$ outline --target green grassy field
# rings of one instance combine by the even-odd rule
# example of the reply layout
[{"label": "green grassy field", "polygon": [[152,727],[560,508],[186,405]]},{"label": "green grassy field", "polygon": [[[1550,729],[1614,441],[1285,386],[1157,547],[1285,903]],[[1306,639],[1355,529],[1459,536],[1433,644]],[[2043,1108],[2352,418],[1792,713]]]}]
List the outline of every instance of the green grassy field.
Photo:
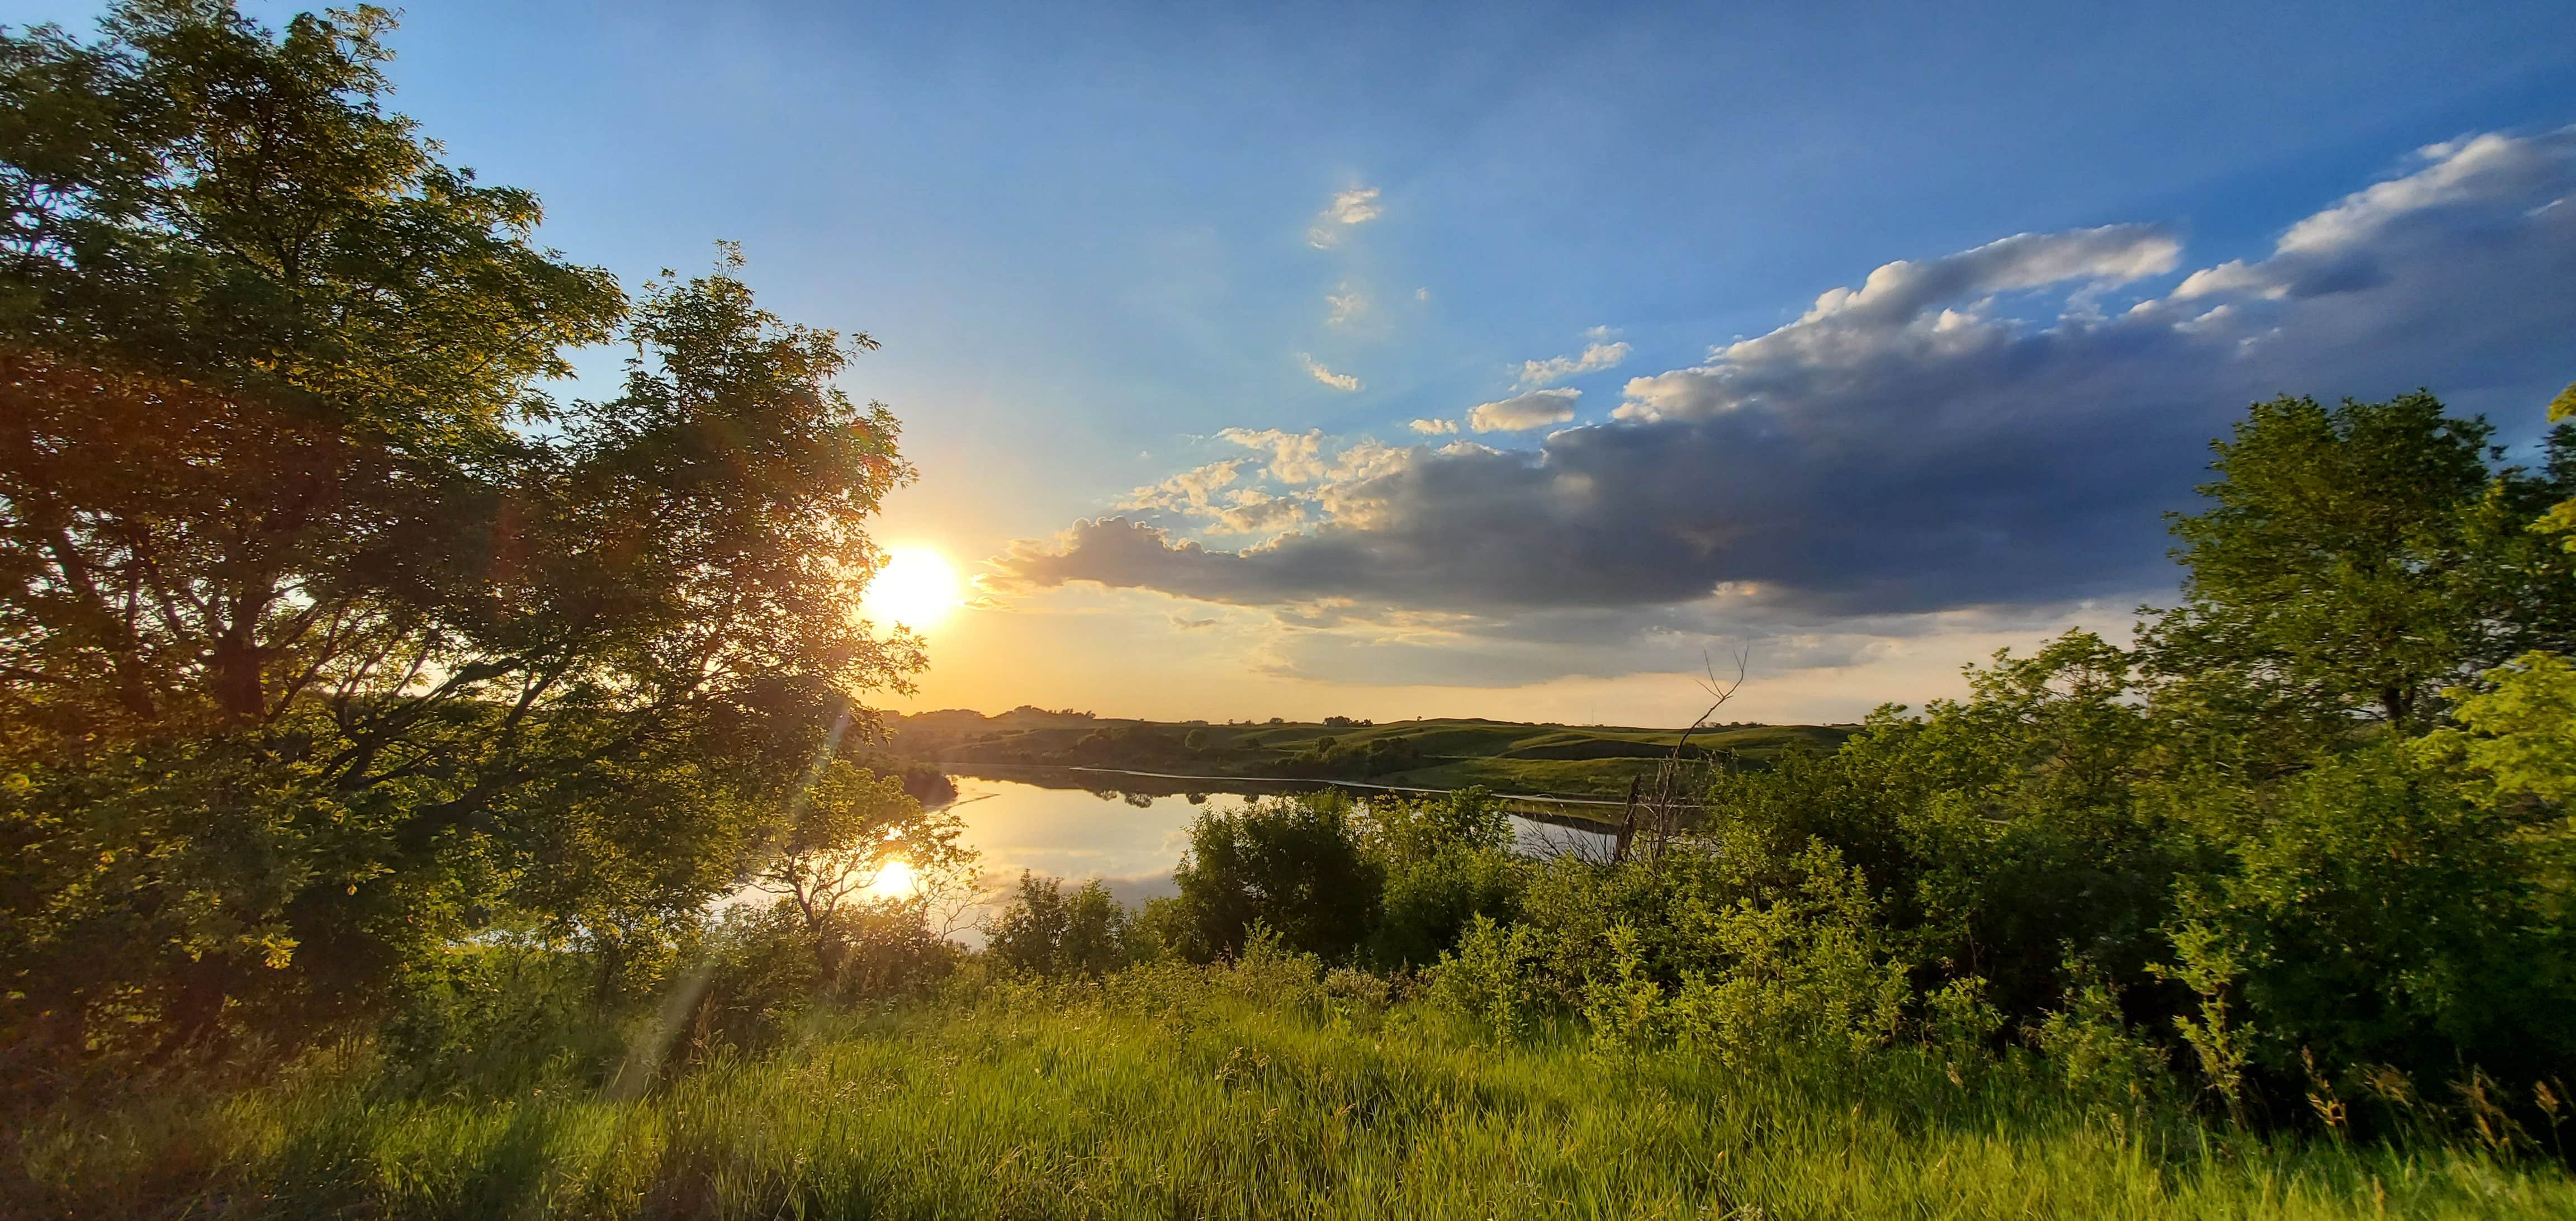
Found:
[{"label": "green grassy field", "polygon": [[[904,759],[935,765],[998,764],[1094,766],[1249,778],[1307,776],[1443,789],[1481,785],[1499,791],[1595,797],[1622,796],[1632,777],[1647,775],[1674,750],[1679,730],[1516,723],[1471,719],[1417,720],[1366,725],[1333,725],[1316,722],[1217,724],[1128,720],[1024,709],[988,717],[969,711],[943,711],[888,718],[888,750]],[[1852,731],[1850,726],[1720,725],[1690,735],[1694,757],[1727,760],[1738,766],[1762,767],[1786,749],[1832,750]],[[1389,764],[1300,771],[1296,761],[1321,747],[1337,749],[1347,755],[1374,747],[1391,753]]]},{"label": "green grassy field", "polygon": [[2173,1109],[2086,1107],[2064,1099],[2012,1059],[1961,1068],[1922,1048],[1887,1051],[1857,1066],[1728,1063],[1704,1056],[1599,1057],[1565,1031],[1503,1046],[1425,1000],[1385,1004],[1382,983],[1273,964],[1249,969],[1145,968],[1097,985],[968,987],[910,1008],[810,1013],[765,1053],[717,1055],[626,1102],[568,1053],[497,1091],[466,1081],[430,1091],[390,1086],[365,1047],[344,1047],[271,1085],[225,1094],[176,1087],[144,1093],[124,1107],[48,1115],[21,1132],[4,1205],[9,1216],[234,1217],[1652,1217],[2127,1218],[2528,1217],[2576,1215],[2576,1184],[2557,1166],[2436,1143],[2403,1151],[2230,1133]]}]

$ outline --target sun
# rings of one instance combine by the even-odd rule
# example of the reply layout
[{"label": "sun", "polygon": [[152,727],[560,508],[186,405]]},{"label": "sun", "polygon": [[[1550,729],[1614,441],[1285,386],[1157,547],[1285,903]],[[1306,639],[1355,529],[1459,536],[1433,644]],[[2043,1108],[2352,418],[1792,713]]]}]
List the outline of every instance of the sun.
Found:
[{"label": "sun", "polygon": [[944,620],[963,602],[963,583],[954,565],[938,550],[927,547],[897,547],[889,550],[887,563],[870,581],[862,597],[862,607],[871,617],[916,629],[932,627]]}]

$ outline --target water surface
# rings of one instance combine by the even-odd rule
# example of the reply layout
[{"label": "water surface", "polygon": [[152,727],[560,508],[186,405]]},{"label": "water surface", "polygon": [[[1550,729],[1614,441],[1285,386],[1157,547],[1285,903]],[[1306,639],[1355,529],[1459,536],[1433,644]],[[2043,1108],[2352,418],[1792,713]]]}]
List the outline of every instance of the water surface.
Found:
[{"label": "water surface", "polygon": [[[1022,871],[1078,882],[1097,879],[1131,909],[1150,898],[1177,893],[1171,874],[1188,846],[1188,829],[1203,809],[1236,807],[1248,798],[1241,794],[1219,792],[1164,795],[1043,786],[1025,781],[955,776],[960,796],[950,808],[964,824],[961,842],[981,853],[980,865],[990,889],[1008,892]],[[1511,815],[1516,844],[1523,853],[1546,854],[1565,851],[1606,852],[1611,837],[1606,833]]]}]

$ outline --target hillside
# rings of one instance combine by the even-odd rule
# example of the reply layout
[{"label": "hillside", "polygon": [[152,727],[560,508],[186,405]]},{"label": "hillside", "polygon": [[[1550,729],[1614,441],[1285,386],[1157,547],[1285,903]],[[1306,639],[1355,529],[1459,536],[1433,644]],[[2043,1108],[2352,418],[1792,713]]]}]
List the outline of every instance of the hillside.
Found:
[{"label": "hillside", "polygon": [[[967,709],[887,716],[885,752],[909,763],[970,771],[975,765],[1090,767],[1244,779],[1333,779],[1443,789],[1480,785],[1500,791],[1614,798],[1673,752],[1680,730],[1522,723],[1477,719],[1421,719],[1376,724],[1336,717],[1320,722],[1157,722],[1024,707],[990,717]],[[1682,750],[1691,759],[1741,768],[1762,768],[1786,750],[1830,751],[1856,729],[1852,726],[1780,726],[1738,723],[1693,732]]]}]

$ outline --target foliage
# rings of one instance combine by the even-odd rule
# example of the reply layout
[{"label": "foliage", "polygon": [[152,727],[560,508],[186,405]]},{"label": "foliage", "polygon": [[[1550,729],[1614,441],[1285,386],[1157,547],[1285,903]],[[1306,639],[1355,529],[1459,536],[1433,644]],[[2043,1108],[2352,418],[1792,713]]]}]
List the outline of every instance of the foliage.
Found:
[{"label": "foliage", "polygon": [[1035,877],[1023,871],[1016,899],[992,919],[988,927],[988,948],[995,959],[1013,971],[1035,976],[1099,978],[1120,968],[1142,955],[1125,912],[1099,880],[1089,881],[1066,897],[1056,879]]},{"label": "foliage", "polygon": [[1767,771],[1719,773],[1709,799],[1726,816],[1715,837],[1745,865],[1793,860],[1811,841],[1829,844],[1885,898],[1892,935],[1916,970],[1982,979],[1993,1001],[2016,1019],[2032,1019],[2065,991],[2059,967],[2069,948],[2132,981],[2155,953],[2181,857],[2132,790],[2149,740],[2149,721],[2133,696],[2131,659],[2093,634],[2075,631],[2023,659],[1999,652],[1992,666],[1970,670],[1970,699],[1933,702],[1918,718],[1884,708],[1834,756],[1787,759]]},{"label": "foliage", "polygon": [[2439,729],[2416,744],[2417,757],[2436,766],[2461,770],[2481,801],[2538,800],[2565,808],[2576,795],[2576,665],[2555,654],[2533,652],[2514,659],[2512,664],[2485,672],[2486,687],[2452,690],[2456,728]]},{"label": "foliage", "polygon": [[2215,793],[2191,817],[2228,847],[2229,868],[2184,889],[2181,918],[2208,933],[2212,953],[2220,951],[2275,1069],[2286,1072],[2300,1048],[2334,1065],[2386,1064],[2436,1079],[2467,1063],[2525,1082],[2565,1071],[2576,1059],[2576,929],[2562,908],[2570,876],[2564,849],[2538,851],[2542,835],[2564,842],[2563,822],[2526,803],[2481,804],[2444,772],[2425,768],[2392,744],[2372,743],[2266,790]]},{"label": "foliage", "polygon": [[[2536,533],[2569,535],[2561,545],[2567,550],[2576,552],[2576,495],[2553,505],[2531,528]],[[2566,440],[2566,429],[2576,428],[2576,383],[2572,383],[2554,398],[2548,408],[2548,419],[2559,425],[2560,433],[2556,439],[2553,453],[2563,455],[2576,451],[2576,441]],[[2572,481],[2567,473],[2559,472],[2561,484]]]},{"label": "foliage", "polygon": [[[499,926],[600,949],[603,987],[653,976],[709,900],[734,886],[835,719],[921,664],[916,641],[881,637],[846,611],[879,559],[862,526],[881,496],[908,475],[883,408],[856,406],[830,383],[872,341],[787,324],[755,306],[733,253],[709,276],[657,281],[631,306],[613,280],[536,245],[537,201],[447,166],[409,121],[382,111],[385,12],[298,17],[276,34],[209,0],[136,0],[113,10],[93,45],[45,26],[0,40],[0,185],[11,207],[0,250],[0,739],[1,1049],[16,1081],[34,1074],[202,1054],[252,1035],[294,1038],[386,1010],[405,965]],[[560,406],[538,392],[568,348],[616,335],[635,350],[617,397]]]},{"label": "foliage", "polygon": [[2438,713],[2438,693],[2462,676],[2534,647],[2566,648],[2576,601],[2570,566],[2526,528],[2549,502],[2564,495],[2565,456],[2554,452],[2548,478],[2488,469],[2489,425],[2446,415],[2439,401],[2419,392],[2382,403],[2346,402],[2330,410],[2302,397],[2256,403],[2230,440],[2213,443],[2218,480],[2201,489],[2215,504],[2205,513],[2175,519],[2186,600],[2148,633],[2146,655],[2157,672],[2183,685],[2214,684],[2249,692],[2254,708],[2313,723],[2341,711],[2363,712],[2391,726],[2421,730]]},{"label": "foliage", "polygon": [[1578,1009],[1598,1040],[1627,1051],[1678,1043],[1728,1061],[1821,1055],[1838,1060],[1880,1045],[1897,1034],[1913,997],[1903,964],[1890,953],[1877,901],[1862,876],[1829,847],[1812,844],[1787,861],[1756,861],[1739,852],[1680,845],[1655,862],[1605,866],[1568,858],[1543,871],[1521,902],[1525,919],[1507,930],[1480,919],[1434,972],[1443,993],[1505,1034],[1530,1025],[1533,1010]]},{"label": "foliage", "polygon": [[1197,961],[1234,956],[1242,950],[1256,923],[1268,926],[1289,950],[1339,961],[1352,955],[1369,932],[1380,904],[1382,873],[1366,854],[1346,801],[1331,793],[1298,800],[1255,799],[1232,811],[1212,810],[1199,814],[1190,831],[1190,846],[1175,872],[1178,949]]},{"label": "foliage", "polygon": [[1474,917],[1512,918],[1520,864],[1513,852],[1509,815],[1483,790],[1470,788],[1431,801],[1379,796],[1370,800],[1359,823],[1363,851],[1382,880],[1376,922],[1368,937],[1367,958],[1386,969],[1429,966],[1459,937]]},{"label": "foliage", "polygon": [[2027,1038],[2068,1096],[2086,1105],[2118,1114],[2161,1099],[2170,1089],[2167,1052],[2143,1032],[2128,1025],[2115,986],[2079,961],[2067,965],[2071,983],[2061,1005],[2027,1029]]}]

